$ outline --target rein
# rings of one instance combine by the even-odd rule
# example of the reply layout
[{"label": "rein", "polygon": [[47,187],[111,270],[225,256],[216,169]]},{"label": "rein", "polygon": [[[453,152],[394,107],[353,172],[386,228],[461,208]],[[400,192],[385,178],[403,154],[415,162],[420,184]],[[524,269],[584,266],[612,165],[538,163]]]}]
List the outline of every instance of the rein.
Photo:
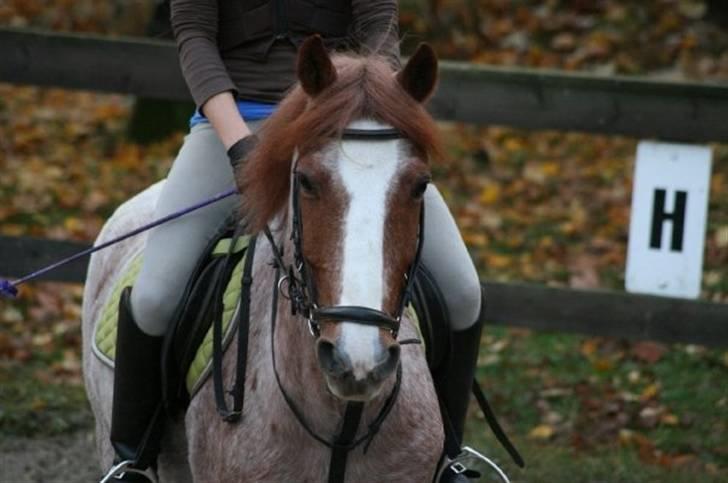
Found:
[{"label": "rein", "polygon": [[[393,407],[399,393],[401,385],[402,371],[401,364],[398,364],[395,384],[391,392],[374,421],[370,423],[368,432],[364,435],[347,443],[343,443],[337,440],[332,442],[317,434],[306,421],[302,411],[298,407],[291,396],[286,392],[277,369],[277,362],[274,339],[277,318],[278,296],[278,289],[274,287],[272,300],[271,331],[270,345],[272,354],[272,360],[275,378],[282,395],[288,406],[305,431],[314,439],[325,446],[333,450],[342,449],[349,451],[366,442],[363,448],[365,454],[371,442]],[[350,407],[358,405],[363,407],[363,403],[351,402],[347,404],[347,415],[351,412]],[[344,427],[351,417],[344,416]],[[357,428],[361,413],[357,417]],[[281,275],[277,269],[275,275]]]}]

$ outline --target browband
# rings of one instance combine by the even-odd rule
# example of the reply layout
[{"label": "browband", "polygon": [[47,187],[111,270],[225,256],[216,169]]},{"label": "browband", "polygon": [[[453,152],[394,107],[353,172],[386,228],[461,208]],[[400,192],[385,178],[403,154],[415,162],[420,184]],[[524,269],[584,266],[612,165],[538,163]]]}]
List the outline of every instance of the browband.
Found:
[{"label": "browband", "polygon": [[393,128],[371,129],[365,129],[347,128],[342,131],[342,139],[357,139],[361,140],[380,139],[396,139],[404,137],[398,129]]}]

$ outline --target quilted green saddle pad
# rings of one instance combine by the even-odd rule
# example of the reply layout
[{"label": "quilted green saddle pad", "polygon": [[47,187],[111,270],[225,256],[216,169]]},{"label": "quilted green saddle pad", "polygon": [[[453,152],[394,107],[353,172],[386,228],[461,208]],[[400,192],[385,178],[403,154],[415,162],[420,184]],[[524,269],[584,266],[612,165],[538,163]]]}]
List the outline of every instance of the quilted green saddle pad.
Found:
[{"label": "quilted green saddle pad", "polygon": [[[142,254],[138,253],[130,259],[116,283],[109,297],[104,306],[95,329],[93,349],[97,357],[111,367],[114,366],[118,317],[118,306],[122,290],[127,286],[133,286],[142,265]],[[232,322],[239,308],[242,274],[245,259],[244,255],[234,269],[225,289],[223,297],[223,347],[227,346],[231,339],[234,331]],[[186,376],[186,385],[190,396],[194,395],[211,371],[212,347],[212,327],[210,327],[198,349]],[[212,255],[224,254],[228,253],[231,239],[221,239],[212,251]],[[233,251],[237,252],[247,248],[250,237],[240,237]]]}]

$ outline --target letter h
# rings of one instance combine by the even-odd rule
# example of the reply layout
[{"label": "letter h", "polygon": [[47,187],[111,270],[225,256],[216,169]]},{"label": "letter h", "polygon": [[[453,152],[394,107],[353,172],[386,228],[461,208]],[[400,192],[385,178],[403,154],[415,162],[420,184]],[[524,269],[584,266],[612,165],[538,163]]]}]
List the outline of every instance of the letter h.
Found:
[{"label": "letter h", "polygon": [[665,210],[666,189],[655,189],[654,195],[651,232],[650,244],[650,248],[659,250],[661,247],[663,225],[667,221],[672,221],[671,251],[681,251],[683,246],[685,215],[687,199],[687,191],[676,191],[675,203],[673,211],[669,214]]}]

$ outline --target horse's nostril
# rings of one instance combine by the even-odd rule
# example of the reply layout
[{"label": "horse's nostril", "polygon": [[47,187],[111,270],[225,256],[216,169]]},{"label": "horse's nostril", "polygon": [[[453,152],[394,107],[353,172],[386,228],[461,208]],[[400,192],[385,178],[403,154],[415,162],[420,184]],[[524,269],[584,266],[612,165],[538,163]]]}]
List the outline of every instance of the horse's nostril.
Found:
[{"label": "horse's nostril", "polygon": [[322,369],[327,373],[331,375],[341,375],[350,370],[351,368],[347,358],[343,356],[334,343],[323,339],[318,342],[317,352],[320,364]]},{"label": "horse's nostril", "polygon": [[396,344],[389,347],[372,373],[375,380],[382,380],[389,376],[396,368],[400,357],[400,346]]},{"label": "horse's nostril", "polygon": [[400,355],[400,346],[398,345],[394,345],[390,347],[389,347],[388,351],[389,357],[389,362],[395,365],[398,363]]}]

